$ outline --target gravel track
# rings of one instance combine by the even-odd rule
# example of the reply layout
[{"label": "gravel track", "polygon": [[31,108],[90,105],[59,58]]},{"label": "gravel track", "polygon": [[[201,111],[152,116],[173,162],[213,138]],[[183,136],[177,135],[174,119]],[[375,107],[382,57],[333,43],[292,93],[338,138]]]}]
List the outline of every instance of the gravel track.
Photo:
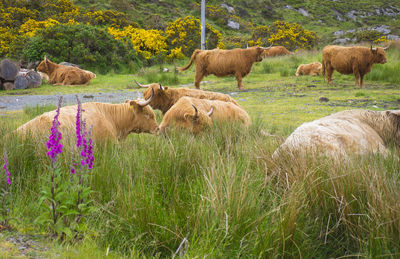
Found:
[{"label": "gravel track", "polygon": [[76,104],[76,94],[82,102],[98,102],[119,103],[123,102],[127,99],[133,99],[142,98],[142,93],[138,91],[134,92],[105,93],[96,93],[74,94],[50,95],[14,95],[0,96],[0,112],[3,112],[21,110],[27,106],[34,106],[38,105],[42,106],[47,105],[57,105],[59,96],[63,96],[63,102],[62,106],[71,105]]}]

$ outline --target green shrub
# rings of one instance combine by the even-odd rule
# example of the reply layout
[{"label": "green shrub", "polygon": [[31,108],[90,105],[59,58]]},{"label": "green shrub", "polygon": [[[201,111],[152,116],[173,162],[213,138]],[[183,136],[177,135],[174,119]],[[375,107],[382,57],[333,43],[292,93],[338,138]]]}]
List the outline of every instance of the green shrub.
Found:
[{"label": "green shrub", "polygon": [[[72,63],[79,64],[83,67],[89,69],[96,70],[102,73],[112,70],[118,70],[128,66],[133,71],[140,66],[140,61],[132,47],[114,39],[105,29],[88,25],[69,25],[61,24],[56,26],[46,28],[38,32],[34,37],[30,38],[22,49],[20,54],[22,58],[29,61],[40,60],[46,55],[53,61],[58,63],[63,61],[67,61]],[[132,60],[136,64],[132,66]]]}]

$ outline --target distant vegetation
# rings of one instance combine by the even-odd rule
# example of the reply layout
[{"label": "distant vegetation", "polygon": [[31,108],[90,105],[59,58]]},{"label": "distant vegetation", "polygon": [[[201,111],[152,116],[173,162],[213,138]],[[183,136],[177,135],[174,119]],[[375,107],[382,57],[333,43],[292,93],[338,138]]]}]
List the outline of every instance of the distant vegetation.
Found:
[{"label": "distant vegetation", "polygon": [[[89,1],[53,0],[43,0],[31,1],[23,0],[21,1],[1,1],[0,6],[0,56],[6,56],[16,59],[24,59],[28,61],[41,60],[46,54],[51,59],[58,61],[67,61],[80,64],[85,68],[100,72],[115,71],[136,71],[139,67],[186,58],[190,56],[194,49],[198,48],[200,43],[200,24],[199,17],[200,5],[195,1],[136,1],[132,3],[127,1],[97,1],[93,5]],[[343,23],[335,22],[331,19],[316,21],[315,17],[322,12],[331,12],[334,8],[343,12],[351,9],[349,5],[335,3],[330,10],[325,10],[331,3],[324,7],[311,1],[302,4],[298,1],[236,1],[224,6],[215,1],[207,1],[207,48],[230,48],[257,45],[269,46],[271,44],[284,46],[291,50],[316,48],[327,41],[326,35],[334,28],[351,28],[350,23],[359,26],[361,22],[347,21]],[[352,36],[361,41],[385,41],[383,34],[377,31],[355,31]],[[374,10],[385,10],[383,5],[377,4]],[[238,28],[234,29],[227,25],[231,22],[237,24]],[[395,31],[399,25],[394,21],[391,28]],[[301,7],[307,9],[306,13],[300,14]],[[389,6],[390,11],[396,7]],[[304,19],[307,14],[310,18]],[[354,6],[358,6],[357,0]]]}]

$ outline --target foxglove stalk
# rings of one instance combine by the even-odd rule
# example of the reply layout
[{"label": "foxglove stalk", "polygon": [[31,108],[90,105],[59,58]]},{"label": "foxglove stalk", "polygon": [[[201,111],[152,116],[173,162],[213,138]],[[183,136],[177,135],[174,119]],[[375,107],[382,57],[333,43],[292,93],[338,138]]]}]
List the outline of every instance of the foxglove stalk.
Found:
[{"label": "foxglove stalk", "polygon": [[7,182],[10,186],[11,184],[10,175],[11,175],[9,171],[8,172],[8,168],[9,164],[8,165],[8,160],[6,152],[5,151],[3,156],[4,162],[3,169],[7,177]]},{"label": "foxglove stalk", "polygon": [[60,121],[59,123],[58,118],[60,113],[60,109],[62,101],[62,95],[59,99],[55,117],[54,117],[51,129],[51,133],[49,137],[48,141],[46,144],[48,150],[47,155],[48,156],[52,159],[52,162],[53,166],[56,161],[56,156],[62,152],[63,145],[60,142],[62,135],[59,129]]}]

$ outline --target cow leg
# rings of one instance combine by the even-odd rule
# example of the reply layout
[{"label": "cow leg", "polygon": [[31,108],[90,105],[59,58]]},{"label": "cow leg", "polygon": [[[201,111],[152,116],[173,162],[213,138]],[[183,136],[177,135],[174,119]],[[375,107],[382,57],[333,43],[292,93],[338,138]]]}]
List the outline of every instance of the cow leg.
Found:
[{"label": "cow leg", "polygon": [[202,73],[197,73],[196,71],[195,78],[195,85],[196,89],[200,89],[200,83],[204,76]]},{"label": "cow leg", "polygon": [[328,84],[332,85],[333,84],[332,81],[332,75],[334,71],[334,69],[330,66],[328,65],[326,68],[328,83]]},{"label": "cow leg", "polygon": [[235,74],[237,81],[239,90],[244,90],[243,86],[242,85],[242,75],[238,73]]},{"label": "cow leg", "polygon": [[359,80],[360,74],[358,70],[358,69],[353,67],[353,72],[355,76],[355,85],[358,86],[359,86]]},{"label": "cow leg", "polygon": [[360,74],[360,84],[362,89],[364,86],[364,84],[363,79],[364,75]]}]

